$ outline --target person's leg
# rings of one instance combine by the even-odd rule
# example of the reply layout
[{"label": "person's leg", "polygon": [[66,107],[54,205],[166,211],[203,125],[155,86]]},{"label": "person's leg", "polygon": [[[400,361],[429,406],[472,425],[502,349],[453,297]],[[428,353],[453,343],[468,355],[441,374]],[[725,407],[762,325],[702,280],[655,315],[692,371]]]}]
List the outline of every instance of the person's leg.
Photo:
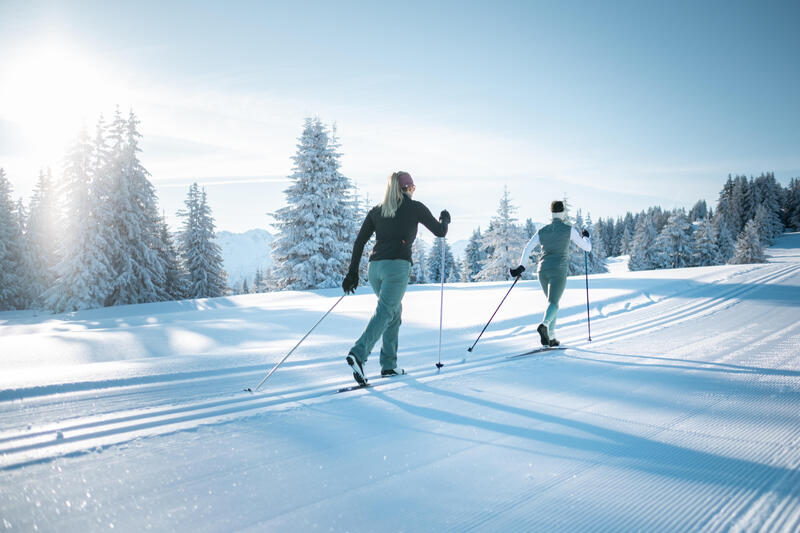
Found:
[{"label": "person's leg", "polygon": [[[547,309],[543,316],[542,321],[536,329],[540,336],[540,341],[543,346],[549,346],[550,343],[549,338],[549,334],[546,322],[547,314]],[[546,297],[548,296],[550,289],[550,281],[548,273],[545,271],[539,271],[538,278],[543,291]]]},{"label": "person's leg", "polygon": [[397,357],[399,330],[401,324],[402,304],[400,304],[393,318],[387,325],[382,338],[382,346],[380,354],[380,362],[382,371],[395,369],[397,365]]},{"label": "person's leg", "polygon": [[548,300],[548,306],[543,319],[543,323],[548,329],[548,333],[550,340],[554,339],[560,299],[565,289],[566,281],[566,273],[560,273],[548,274],[547,279],[547,288],[546,293]]},{"label": "person's leg", "polygon": [[[365,363],[377,340],[383,335],[390,323],[399,319],[401,302],[407,286],[410,263],[404,260],[383,260],[370,263],[369,272],[370,281],[378,296],[378,303],[374,313],[361,336],[352,347],[350,351],[360,362]],[[396,359],[396,338],[395,340],[394,356]]]}]

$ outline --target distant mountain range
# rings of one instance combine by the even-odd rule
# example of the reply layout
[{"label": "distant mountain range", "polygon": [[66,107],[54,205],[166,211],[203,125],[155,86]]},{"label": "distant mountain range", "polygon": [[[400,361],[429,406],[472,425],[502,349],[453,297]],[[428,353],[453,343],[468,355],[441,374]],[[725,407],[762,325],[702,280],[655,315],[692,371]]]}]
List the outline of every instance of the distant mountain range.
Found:
[{"label": "distant mountain range", "polygon": [[261,229],[254,229],[243,233],[234,233],[223,231],[217,233],[216,243],[221,247],[225,270],[228,274],[228,285],[233,287],[241,283],[243,279],[247,278],[249,284],[252,284],[257,268],[266,269],[272,265],[271,252],[271,244],[274,238],[268,231]]}]

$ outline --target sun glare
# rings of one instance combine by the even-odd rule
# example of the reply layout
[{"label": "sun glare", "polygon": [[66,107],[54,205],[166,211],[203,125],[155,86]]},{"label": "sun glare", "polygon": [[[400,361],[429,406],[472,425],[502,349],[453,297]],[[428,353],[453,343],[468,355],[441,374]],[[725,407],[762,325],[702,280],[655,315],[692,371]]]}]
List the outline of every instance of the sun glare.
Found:
[{"label": "sun glare", "polygon": [[41,164],[48,164],[62,155],[84,123],[90,131],[99,113],[104,112],[108,115],[113,105],[121,96],[114,86],[111,74],[88,54],[62,44],[51,43],[39,46],[6,61],[2,66],[2,81],[0,85],[0,117],[15,123],[25,135],[26,139],[36,156],[42,159]]}]

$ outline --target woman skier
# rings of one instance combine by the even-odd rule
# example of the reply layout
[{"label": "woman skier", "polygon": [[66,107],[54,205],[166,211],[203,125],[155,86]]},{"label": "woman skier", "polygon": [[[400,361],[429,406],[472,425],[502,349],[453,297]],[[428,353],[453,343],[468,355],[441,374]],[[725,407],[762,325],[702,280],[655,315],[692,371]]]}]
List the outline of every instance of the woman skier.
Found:
[{"label": "woman skier", "polygon": [[401,322],[401,302],[407,287],[412,259],[412,246],[417,234],[418,222],[422,224],[438,237],[446,236],[451,217],[447,210],[442,210],[438,222],[425,205],[411,198],[416,188],[410,173],[403,171],[392,173],[388,181],[383,203],[371,209],[363,222],[354,244],[349,270],[341,285],[345,293],[353,293],[357,287],[359,276],[358,270],[364,247],[374,232],[377,239],[369,259],[368,276],[369,282],[378,298],[378,303],[375,311],[362,334],[349,351],[346,360],[352,369],[354,378],[362,386],[367,384],[364,365],[378,338],[382,336],[382,346],[380,354],[381,376],[388,377],[404,374],[404,370],[397,368],[398,333]]},{"label": "woman skier", "polygon": [[562,201],[553,201],[551,204],[552,222],[540,228],[531,238],[523,250],[518,267],[510,269],[511,275],[516,278],[522,274],[525,270],[524,264],[535,246],[541,244],[542,252],[538,266],[538,277],[542,288],[548,300],[548,305],[541,324],[537,328],[543,346],[559,346],[559,342],[555,337],[555,328],[559,305],[559,301],[565,288],[570,253],[570,240],[586,252],[590,252],[592,248],[588,232],[584,229],[581,234],[573,227],[565,222],[566,215]]}]

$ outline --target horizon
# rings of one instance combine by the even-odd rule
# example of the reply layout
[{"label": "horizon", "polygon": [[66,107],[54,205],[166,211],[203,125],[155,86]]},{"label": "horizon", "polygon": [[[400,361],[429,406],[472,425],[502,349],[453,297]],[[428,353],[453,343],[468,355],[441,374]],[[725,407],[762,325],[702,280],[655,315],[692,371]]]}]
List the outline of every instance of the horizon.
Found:
[{"label": "horizon", "polygon": [[[416,177],[418,198],[434,212],[447,207],[453,215],[452,240],[463,240],[493,217],[505,185],[521,219],[546,220],[549,201],[566,195],[572,204],[597,220],[657,206],[670,210],[705,200],[712,208],[728,174],[754,176],[771,171],[782,185],[800,174],[800,111],[794,92],[800,81],[799,44],[793,36],[800,5],[789,1],[757,6],[743,2],[655,5],[621,2],[612,9],[587,2],[552,5],[536,2],[507,2],[492,6],[413,3],[402,8],[352,3],[343,7],[321,3],[305,6],[193,3],[193,10],[151,2],[128,4],[37,2],[5,2],[0,9],[0,71],[8,74],[0,84],[0,162],[18,197],[30,198],[39,169],[49,166],[59,179],[61,158],[83,123],[91,129],[100,113],[109,118],[116,104],[139,115],[142,135],[142,158],[172,227],[190,182],[207,188],[218,231],[272,230],[270,213],[281,207],[304,117],[319,116],[327,125],[336,124],[341,148],[341,171],[377,204],[389,172],[403,168]],[[300,33],[293,21],[304,22]]]}]

